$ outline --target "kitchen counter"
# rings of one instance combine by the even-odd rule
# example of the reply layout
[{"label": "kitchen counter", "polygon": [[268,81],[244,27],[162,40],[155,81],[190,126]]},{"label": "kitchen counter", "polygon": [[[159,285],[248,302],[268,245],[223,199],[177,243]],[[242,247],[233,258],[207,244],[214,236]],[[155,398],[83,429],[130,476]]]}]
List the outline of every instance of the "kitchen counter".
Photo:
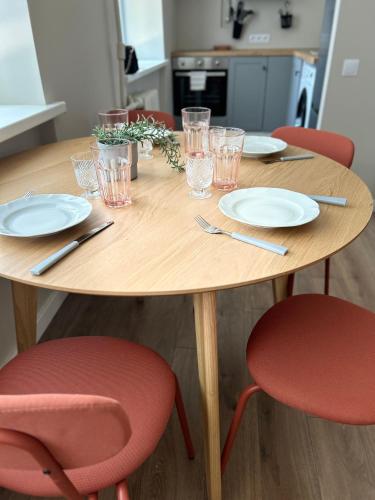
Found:
[{"label": "kitchen counter", "polygon": [[198,51],[180,50],[172,52],[171,57],[178,57],[237,57],[241,56],[246,57],[257,56],[261,57],[276,56],[293,56],[298,57],[310,64],[316,64],[318,60],[318,49],[295,49],[291,48],[287,49],[271,49],[263,48],[261,49],[242,49],[220,50],[200,50]]}]

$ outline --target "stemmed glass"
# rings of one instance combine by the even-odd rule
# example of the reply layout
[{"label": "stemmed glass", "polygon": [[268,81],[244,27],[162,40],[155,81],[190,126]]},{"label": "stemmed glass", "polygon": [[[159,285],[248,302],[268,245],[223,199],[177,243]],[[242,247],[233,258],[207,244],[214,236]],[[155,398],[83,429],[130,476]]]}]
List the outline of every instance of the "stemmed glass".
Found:
[{"label": "stemmed glass", "polygon": [[100,196],[99,189],[98,181],[92,155],[90,151],[83,152],[77,153],[71,157],[71,160],[73,165],[74,171],[78,185],[85,190],[82,196],[89,198],[96,198]]},{"label": "stemmed glass", "polygon": [[197,199],[204,199],[210,197],[211,193],[208,191],[208,187],[212,184],[213,174],[213,154],[210,152],[191,152],[186,154],[186,164],[185,164],[187,183],[193,189],[189,192],[191,197]]}]

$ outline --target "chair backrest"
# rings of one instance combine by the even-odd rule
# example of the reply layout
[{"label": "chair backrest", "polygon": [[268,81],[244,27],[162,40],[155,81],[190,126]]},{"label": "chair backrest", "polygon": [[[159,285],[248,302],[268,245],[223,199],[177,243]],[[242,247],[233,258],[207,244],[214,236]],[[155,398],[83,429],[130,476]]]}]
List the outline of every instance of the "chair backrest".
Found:
[{"label": "chair backrest", "polygon": [[[110,398],[92,395],[70,394],[33,394],[29,395],[0,395],[0,429],[24,433],[36,439],[46,447],[63,469],[69,469],[87,466],[101,462],[115,455],[126,445],[130,438],[131,432],[129,421],[119,402]],[[41,467],[29,452],[0,442],[0,468],[6,468],[22,470],[37,470]]]},{"label": "chair backrest", "polygon": [[142,117],[143,116],[147,118],[152,116],[155,120],[166,123],[165,124],[168,129],[176,130],[176,123],[174,117],[169,113],[161,111],[144,110],[140,109],[134,110],[129,110],[128,116],[129,118],[129,122],[137,121],[138,117]]},{"label": "chair backrest", "polygon": [[353,141],[347,137],[333,132],[299,127],[286,126],[278,128],[272,132],[272,136],[283,140],[289,144],[304,148],[325,156],[330,158],[346,167],[350,168],[353,160],[355,149]]}]

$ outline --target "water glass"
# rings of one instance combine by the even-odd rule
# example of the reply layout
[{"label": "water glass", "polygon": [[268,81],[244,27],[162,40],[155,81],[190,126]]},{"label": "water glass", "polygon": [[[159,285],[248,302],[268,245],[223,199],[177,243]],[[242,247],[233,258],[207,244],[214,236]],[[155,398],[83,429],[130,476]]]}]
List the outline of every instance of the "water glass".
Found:
[{"label": "water glass", "polygon": [[153,150],[153,145],[151,141],[146,139],[141,142],[138,142],[138,158],[141,159],[148,160],[153,158],[152,152]]},{"label": "water glass", "polygon": [[86,198],[96,198],[100,196],[98,182],[94,163],[92,157],[92,155],[90,151],[83,152],[77,153],[71,157],[71,160],[73,165],[74,171],[78,185],[85,190],[82,196]]},{"label": "water glass", "polygon": [[187,181],[188,185],[193,189],[189,192],[191,197],[197,199],[204,199],[210,197],[211,193],[207,190],[212,183],[213,175],[213,154],[210,152],[192,152],[186,154],[186,161],[185,166]]},{"label": "water glass", "polygon": [[212,127],[210,130],[210,149],[214,154],[214,168],[213,185],[220,190],[226,191],[230,191],[237,188],[238,184],[239,167],[242,153],[245,131],[239,128],[227,127]]},{"label": "water glass", "polygon": [[131,141],[127,141],[119,145],[111,145],[97,144],[90,146],[93,156],[97,174],[101,196],[106,206],[113,208],[119,208],[131,204],[131,193],[130,195],[131,179],[132,145]]},{"label": "water glass", "polygon": [[181,110],[184,134],[185,146],[185,152],[187,153],[208,151],[209,147],[209,135],[208,135],[211,111],[209,108],[201,107],[188,107]]},{"label": "water glass", "polygon": [[128,124],[128,110],[124,109],[114,109],[104,112],[98,112],[99,122],[100,126],[105,129],[109,130],[122,128],[124,125]]}]

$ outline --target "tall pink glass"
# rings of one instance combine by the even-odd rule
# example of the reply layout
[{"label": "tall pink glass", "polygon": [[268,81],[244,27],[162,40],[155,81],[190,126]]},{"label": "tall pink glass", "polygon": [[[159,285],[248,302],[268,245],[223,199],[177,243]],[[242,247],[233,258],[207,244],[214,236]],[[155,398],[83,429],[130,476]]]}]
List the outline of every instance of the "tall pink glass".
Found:
[{"label": "tall pink glass", "polygon": [[243,146],[245,131],[239,128],[227,127],[212,127],[210,130],[210,149],[214,154],[214,165],[213,186],[220,190],[226,191],[230,191],[237,188],[238,184],[239,169]]},{"label": "tall pink glass", "polygon": [[132,142],[128,141],[118,145],[111,145],[97,144],[91,145],[91,149],[95,165],[101,196],[106,206],[113,208],[119,208],[131,204],[131,192],[130,194],[131,183]]},{"label": "tall pink glass", "polygon": [[181,110],[183,128],[184,132],[185,150],[186,153],[199,153],[209,151],[209,127],[211,111],[209,108],[201,107],[189,107]]},{"label": "tall pink glass", "polygon": [[128,110],[118,108],[120,109],[113,109],[103,112],[98,112],[99,122],[100,126],[106,129],[116,129],[121,128],[128,123],[129,118],[128,117]]}]

